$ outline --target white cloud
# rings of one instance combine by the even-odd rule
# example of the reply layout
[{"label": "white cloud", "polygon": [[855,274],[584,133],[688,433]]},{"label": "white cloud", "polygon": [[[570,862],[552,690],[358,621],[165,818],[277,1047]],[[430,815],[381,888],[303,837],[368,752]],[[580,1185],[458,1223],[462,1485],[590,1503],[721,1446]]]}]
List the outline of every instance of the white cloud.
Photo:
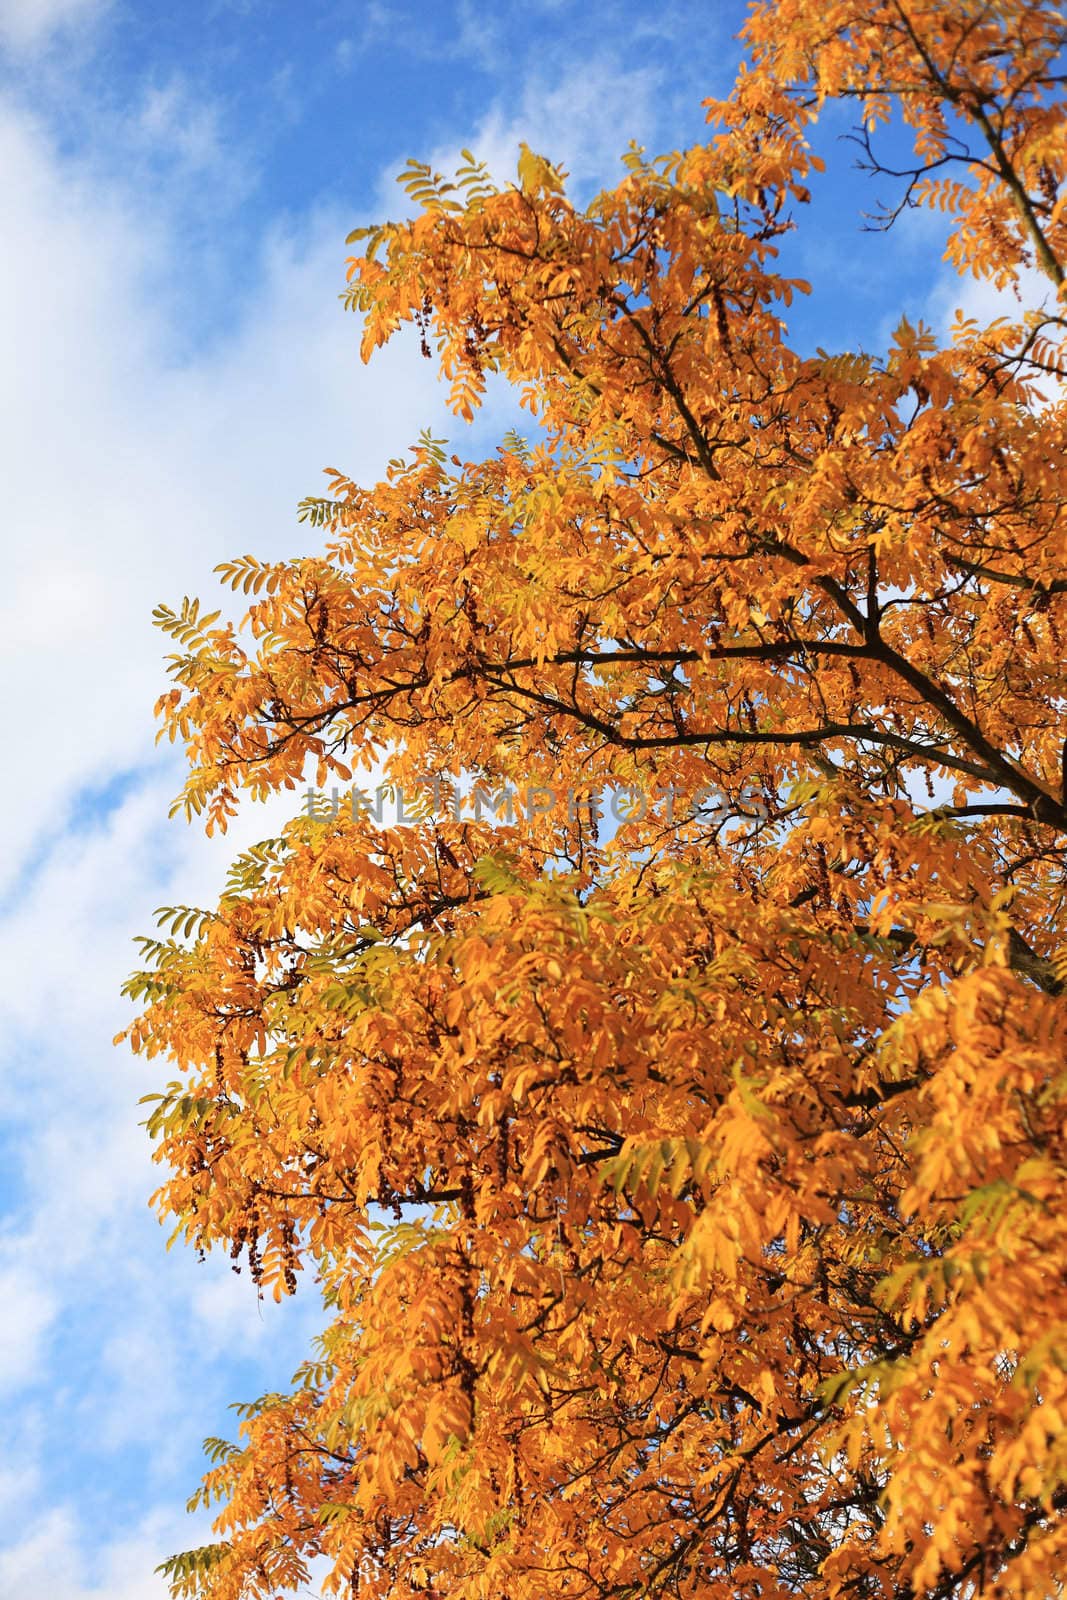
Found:
[{"label": "white cloud", "polygon": [[0,1321],[0,1394],[26,1383],[37,1374],[42,1364],[42,1340],[56,1312],[56,1299],[24,1265],[0,1266],[0,1306],[4,1307]]},{"label": "white cloud", "polygon": [[6,1465],[0,1467],[0,1518],[7,1516],[21,1507],[38,1492],[40,1483],[39,1473],[35,1469],[23,1470]]},{"label": "white cloud", "polygon": [[257,1302],[256,1317],[250,1316],[250,1284],[247,1278],[239,1277],[228,1271],[213,1274],[194,1289],[191,1305],[198,1322],[215,1345],[219,1346],[240,1339],[247,1343],[258,1343],[269,1329],[269,1322]]},{"label": "white cloud", "polygon": [[[233,1432],[227,1401],[286,1383],[323,1317],[311,1284],[294,1302],[260,1304],[247,1275],[235,1278],[223,1254],[199,1264],[182,1246],[165,1258],[164,1235],[147,1210],[147,1195],[159,1180],[135,1101],[169,1073],[109,1045],[123,1011],[116,985],[132,961],[129,932],[150,923],[145,907],[165,897],[210,898],[229,850],[275,825],[264,816],[244,815],[229,845],[159,821],[166,788],[162,779],[134,791],[87,835],[59,840],[16,914],[0,922],[0,969],[20,972],[0,1042],[5,1106],[27,1106],[31,1113],[19,1131],[19,1232],[11,1223],[0,1258],[0,1391],[6,1396],[6,1477],[0,1480],[0,1600],[40,1593],[66,1600],[147,1600],[164,1592],[151,1570],[167,1553],[199,1542],[199,1533],[176,1514],[199,1472],[198,1444],[205,1434]],[[164,1495],[176,1516],[113,1545],[56,1491],[55,1449],[74,1452],[77,1474],[92,1479],[92,1494],[124,1496],[136,1508]],[[256,1371],[236,1382],[234,1360],[247,1364],[256,1349]],[[175,846],[159,858],[160,842],[171,833]],[[98,1486],[114,1473],[119,1486],[104,1491]]]},{"label": "white cloud", "polygon": [[297,526],[294,513],[299,498],[319,490],[328,463],[370,479],[426,425],[443,421],[443,395],[411,344],[396,343],[367,370],[358,360],[358,325],[338,305],[349,216],[323,212],[296,234],[277,229],[242,284],[231,283],[226,329],[205,355],[184,359],[158,285],[182,250],[171,217],[64,169],[51,154],[40,128],[22,114],[0,104],[0,166],[5,172],[6,247],[0,260],[0,423],[6,443],[5,517],[11,536],[4,581],[11,622],[0,639],[0,666],[19,727],[2,799],[8,874],[57,823],[79,788],[151,759],[151,701],[164,684],[165,641],[149,624],[158,600],[214,591],[213,564],[247,549],[280,556],[302,550],[319,537]]},{"label": "white cloud", "polygon": [[198,172],[221,164],[225,159],[218,108],[197,98],[180,75],[173,75],[166,82],[152,84],[146,90],[135,116],[135,131],[147,143],[165,148],[170,156],[189,171]]},{"label": "white cloud", "polygon": [[81,1539],[72,1512],[66,1507],[52,1509],[30,1523],[19,1539],[0,1553],[0,1600],[28,1600],[32,1596],[47,1596],[49,1600],[163,1600],[168,1593],[166,1582],[152,1570],[168,1555],[193,1543],[191,1529],[167,1513],[157,1512],[143,1519],[134,1531],[124,1537],[105,1541],[90,1551]]},{"label": "white cloud", "polygon": [[[999,319],[1021,323],[1027,312],[1041,309],[1055,316],[1058,312],[1055,287],[1039,269],[1031,266],[1020,269],[1013,286],[999,289],[987,278],[976,279],[972,274],[962,279],[953,271],[947,271],[937,283],[928,300],[927,316],[941,337],[948,341],[958,312],[984,329]],[[1033,384],[1038,408],[1062,399],[1065,392],[1064,381],[1047,373]]]},{"label": "white cloud", "polygon": [[19,1199],[32,1216],[35,1240],[47,1249],[52,1272],[73,1270],[99,1249],[102,1231],[140,1205],[157,1180],[135,1102],[159,1079],[160,1069],[111,1047],[111,1038],[131,1013],[118,991],[136,961],[133,934],[155,932],[153,907],[172,899],[205,906],[215,901],[228,860],[244,845],[273,832],[297,808],[291,795],[263,807],[246,806],[227,836],[206,840],[197,829],[164,821],[177,773],[169,770],[134,788],[107,816],[78,834],[64,833],[49,841],[49,853],[17,905],[0,922],[0,970],[19,976],[7,985],[0,1037],[0,1075],[8,1119],[31,1107],[21,1138],[24,1173]]},{"label": "white cloud", "polygon": [[976,278],[970,274],[962,278],[953,270],[947,270],[931,291],[928,316],[941,333],[948,335],[958,308],[966,317],[976,320],[984,327],[998,318],[1021,319],[1026,311],[1047,304],[1055,309],[1055,288],[1044,274],[1034,267],[1020,269],[1015,287],[999,289],[987,278]]},{"label": "white cloud", "polygon": [[46,44],[56,32],[75,25],[84,26],[97,20],[107,8],[110,0],[0,0],[0,44],[15,51],[35,50]]},{"label": "white cloud", "polygon": [[434,167],[449,173],[457,163],[459,149],[467,147],[488,166],[496,181],[514,181],[520,141],[525,141],[538,153],[565,168],[582,191],[616,181],[623,175],[619,161],[631,139],[641,142],[653,141],[662,122],[665,87],[661,71],[653,66],[624,68],[607,56],[555,74],[542,71],[529,76],[516,103],[497,103],[452,147],[441,147],[429,158]]}]

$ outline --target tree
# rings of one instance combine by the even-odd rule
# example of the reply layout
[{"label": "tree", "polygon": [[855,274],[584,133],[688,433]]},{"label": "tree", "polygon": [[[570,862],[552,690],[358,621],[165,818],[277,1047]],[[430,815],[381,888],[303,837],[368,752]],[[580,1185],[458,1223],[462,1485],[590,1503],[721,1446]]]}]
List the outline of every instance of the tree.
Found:
[{"label": "tree", "polygon": [[[519,390],[536,435],[466,464],[429,438],[369,491],[340,475],[302,513],[330,533],[324,555],[268,566],[248,555],[221,570],[252,601],[243,632],[190,604],[159,619],[179,643],[162,724],[190,753],[184,809],[224,827],[240,796],[343,782],[375,760],[408,796],[431,778],[518,790],[523,814],[498,823],[427,804],[410,827],[320,805],[238,860],[215,910],[174,910],[130,991],[145,1007],[128,1037],[178,1069],[148,1118],[166,1173],[157,1204],[196,1247],[227,1246],[276,1297],[313,1274],[330,1320],[292,1389],[243,1407],[239,1443],[216,1442],[199,1501],[220,1500],[218,1543],[167,1563],[175,1594],[227,1600],[292,1590],[325,1557],[333,1592],[411,1600],[881,1596],[892,1600],[1061,1595],[1067,1562],[1067,1223],[1065,1219],[1067,543],[1064,460],[1067,210],[1062,17],[1033,0],[776,0],[751,12],[747,64],[703,145],[651,161],[632,149],[621,184],[577,210],[558,171],[524,148],[517,184],[499,189],[472,157],[451,183],[412,163],[413,219],[354,234],[348,299],[364,316],[365,354],[414,322],[468,417],[495,373]],[[805,137],[826,101],[855,99],[868,159],[882,165],[879,125],[899,114],[915,148],[898,199],[948,213],[954,265],[1019,294],[1017,312],[986,327],[960,317],[948,342],[902,320],[887,354],[794,352],[783,313],[802,286],[776,271],[776,242],[803,212],[815,159]],[[593,795],[640,790],[616,829],[598,828]]]}]

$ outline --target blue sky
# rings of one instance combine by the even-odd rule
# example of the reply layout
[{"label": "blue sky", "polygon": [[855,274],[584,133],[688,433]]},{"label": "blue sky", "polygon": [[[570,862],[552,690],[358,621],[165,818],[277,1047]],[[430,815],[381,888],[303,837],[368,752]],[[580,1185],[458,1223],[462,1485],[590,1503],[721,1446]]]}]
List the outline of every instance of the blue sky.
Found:
[{"label": "blue sky", "polygon": [[[496,404],[466,439],[412,342],[399,341],[365,370],[357,362],[358,324],[339,309],[346,232],[400,204],[392,178],[409,155],[444,162],[467,145],[509,177],[521,138],[571,170],[580,195],[611,179],[630,138],[664,151],[702,136],[701,97],[728,90],[742,6],[692,1],[659,8],[594,0],[428,5],[330,0],[184,0],[180,6],[118,0],[0,0],[0,349],[0,467],[3,475],[4,623],[0,631],[7,727],[0,890],[0,954],[7,977],[0,1031],[0,1600],[148,1600],[163,1593],[153,1565],[199,1537],[180,1509],[201,1473],[200,1439],[229,1429],[226,1403],[285,1383],[318,1323],[312,1299],[261,1308],[247,1279],[177,1248],[169,1255],[145,1200],[154,1183],[136,1102],[160,1074],[109,1045],[125,1014],[117,991],[159,903],[207,903],[238,844],[272,830],[271,817],[244,815],[227,841],[209,841],[165,816],[181,775],[173,753],[154,748],[151,705],[163,682],[164,642],[148,623],[155,602],[212,592],[211,567],[232,554],[288,555],[316,540],[293,513],[329,464],[369,481],[426,426],[486,451],[511,418]],[[944,324],[958,296],[943,271],[938,220],[910,218],[888,239],[860,232],[857,212],[882,194],[851,170],[840,119],[820,139],[831,165],[789,261],[818,287],[794,321],[802,345],[880,347],[900,311]],[[964,289],[970,310],[989,309],[986,290]]]}]

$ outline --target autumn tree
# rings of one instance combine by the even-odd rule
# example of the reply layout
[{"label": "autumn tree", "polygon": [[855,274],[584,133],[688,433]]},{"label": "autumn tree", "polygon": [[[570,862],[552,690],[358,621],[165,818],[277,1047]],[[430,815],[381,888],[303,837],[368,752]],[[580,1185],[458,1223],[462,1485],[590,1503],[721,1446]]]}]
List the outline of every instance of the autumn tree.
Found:
[{"label": "autumn tree", "polygon": [[[783,1596],[1041,1600],[1062,1593],[1067,1561],[1067,1220],[1065,1206],[1067,615],[1064,18],[1037,0],[774,0],[750,12],[746,64],[701,145],[652,160],[631,150],[621,183],[579,210],[556,168],[524,149],[516,183],[498,187],[472,157],[451,182],[412,164],[413,218],[354,234],[347,301],[362,314],[365,355],[412,322],[469,418],[491,374],[514,385],[532,421],[485,462],[463,462],[429,438],[369,490],[339,474],[303,514],[325,532],[323,554],[268,566],[247,555],[222,572],[251,602],[241,627],[186,607],[159,618],[178,643],[162,726],[189,751],[184,809],[222,827],[241,797],[322,785],[327,801],[237,860],[217,907],[173,914],[130,987],[144,1009],[128,1036],[178,1073],[149,1111],[164,1176],[157,1204],[194,1247],[227,1249],[275,1297],[315,1284],[326,1308],[323,1335],[289,1391],[244,1406],[236,1443],[214,1442],[199,1502],[217,1502],[217,1543],[167,1564],[176,1596],[272,1597],[327,1569],[327,1592],[394,1600],[770,1600]],[[868,161],[897,170],[895,201],[945,213],[950,262],[1016,296],[990,327],[959,317],[948,339],[902,320],[886,353],[798,353],[787,337],[792,282],[776,256],[819,175],[808,137],[825,103],[851,100]],[[423,808],[403,827],[328,799],[374,765]],[[473,781],[521,797],[511,821],[454,811],[451,785]],[[631,814],[599,827],[593,797],[627,790]],[[904,171],[883,140],[891,117],[914,148]],[[580,797],[567,806],[530,798],[566,785]]]}]

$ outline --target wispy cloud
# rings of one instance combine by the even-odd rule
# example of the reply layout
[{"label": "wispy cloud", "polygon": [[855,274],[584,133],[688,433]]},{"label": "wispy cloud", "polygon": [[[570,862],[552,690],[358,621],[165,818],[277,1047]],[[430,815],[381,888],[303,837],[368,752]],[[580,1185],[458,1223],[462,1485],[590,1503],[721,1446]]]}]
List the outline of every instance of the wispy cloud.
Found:
[{"label": "wispy cloud", "polygon": [[8,458],[3,507],[11,544],[5,578],[12,621],[0,639],[0,666],[22,705],[19,765],[4,789],[8,873],[33,844],[65,824],[79,790],[150,758],[150,701],[161,682],[161,639],[148,624],[153,604],[205,588],[212,564],[249,546],[281,556],[306,546],[309,536],[295,523],[295,503],[321,484],[321,468],[332,463],[371,479],[423,425],[441,422],[444,401],[427,366],[402,342],[385,352],[370,372],[358,363],[358,326],[338,305],[349,216],[325,211],[294,230],[278,225],[261,244],[244,283],[231,285],[224,332],[196,356],[185,356],[160,283],[183,270],[181,223],[62,167],[29,117],[0,105],[0,150],[9,236],[20,244],[0,258],[0,333],[8,357],[0,370],[0,418]]},{"label": "wispy cloud", "polygon": [[0,963],[17,978],[0,1037],[4,1104],[28,1107],[18,1132],[17,1196],[0,1237],[0,1389],[5,1399],[5,1460],[16,1481],[0,1483],[0,1597],[13,1600],[27,1593],[148,1596],[158,1594],[150,1569],[171,1550],[197,1541],[197,1529],[173,1515],[166,1536],[151,1518],[138,1537],[110,1546],[98,1530],[137,1521],[152,1498],[178,1509],[195,1478],[199,1439],[227,1428],[226,1401],[287,1381],[321,1316],[312,1293],[280,1307],[261,1306],[247,1277],[234,1278],[225,1259],[176,1252],[164,1263],[164,1236],[147,1210],[146,1197],[158,1181],[136,1103],[160,1075],[109,1042],[126,1013],[116,988],[134,959],[129,933],[152,924],[150,905],[179,896],[211,902],[229,849],[278,825],[280,806],[271,817],[247,813],[229,845],[163,824],[169,774],[136,787],[81,837],[59,836],[21,905],[0,922]]},{"label": "wispy cloud", "polygon": [[143,145],[164,147],[181,167],[197,173],[221,166],[225,161],[218,108],[197,98],[180,74],[172,74],[166,82],[149,84],[135,113],[135,131]]},{"label": "wispy cloud", "polygon": [[520,140],[567,169],[578,185],[585,188],[612,181],[622,175],[619,161],[630,139],[650,142],[659,130],[664,78],[657,67],[624,67],[608,56],[575,67],[558,77],[534,71],[516,104],[496,104],[471,133],[471,147],[498,178],[514,178]]},{"label": "wispy cloud", "polygon": [[0,45],[19,53],[39,50],[52,42],[55,36],[75,25],[82,28],[98,20],[108,8],[111,0],[0,0]]},{"label": "wispy cloud", "polygon": [[52,1600],[163,1600],[168,1591],[165,1581],[152,1571],[160,1559],[158,1551],[181,1548],[189,1533],[170,1512],[158,1511],[140,1519],[130,1533],[89,1543],[69,1508],[55,1508],[25,1526],[0,1554],[0,1597],[4,1600],[21,1600],[27,1596],[46,1595]]},{"label": "wispy cloud", "polygon": [[[646,146],[654,153],[677,142],[678,127],[688,120],[694,131],[701,125],[692,97],[687,101],[659,64],[627,65],[608,52],[577,64],[559,65],[549,58],[535,61],[516,94],[499,96],[456,132],[455,143],[441,144],[424,157],[437,169],[449,173],[458,163],[460,149],[468,148],[487,165],[497,182],[514,181],[521,141],[568,171],[574,191],[581,197],[622,178],[621,158],[632,141]],[[689,118],[673,116],[681,99]]]},{"label": "wispy cloud", "polygon": [[0,1393],[4,1393],[23,1384],[40,1369],[42,1362],[42,1339],[56,1312],[56,1299],[25,1265],[0,1265],[0,1302],[4,1307],[4,1315],[0,1325]]}]

